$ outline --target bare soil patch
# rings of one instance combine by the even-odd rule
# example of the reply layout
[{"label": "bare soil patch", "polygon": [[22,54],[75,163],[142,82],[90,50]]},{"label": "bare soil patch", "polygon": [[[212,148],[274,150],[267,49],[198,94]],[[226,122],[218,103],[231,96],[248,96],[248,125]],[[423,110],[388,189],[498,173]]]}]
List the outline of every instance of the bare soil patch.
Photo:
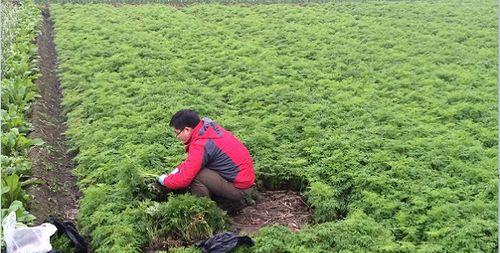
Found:
[{"label": "bare soil patch", "polygon": [[30,186],[27,192],[34,197],[31,202],[30,211],[37,219],[37,223],[41,223],[50,215],[74,222],[78,211],[78,199],[82,196],[76,185],[76,178],[72,174],[74,153],[68,151],[64,134],[67,128],[65,124],[66,119],[61,107],[62,93],[56,73],[57,65],[57,57],[53,40],[53,26],[48,7],[44,7],[42,11],[43,19],[40,32],[37,37],[37,44],[39,57],[38,66],[41,75],[35,82],[40,96],[32,106],[32,122],[35,130],[29,134],[30,138],[40,138],[46,142],[44,146],[31,148],[29,155],[32,161],[32,177],[40,180],[43,183]]},{"label": "bare soil patch", "polygon": [[298,193],[290,190],[282,190],[280,191],[265,191],[259,192],[259,196],[256,204],[246,207],[239,213],[233,217],[233,224],[237,233],[249,235],[257,232],[260,228],[277,224],[288,227],[292,231],[297,232],[307,223],[312,221],[311,209]]}]

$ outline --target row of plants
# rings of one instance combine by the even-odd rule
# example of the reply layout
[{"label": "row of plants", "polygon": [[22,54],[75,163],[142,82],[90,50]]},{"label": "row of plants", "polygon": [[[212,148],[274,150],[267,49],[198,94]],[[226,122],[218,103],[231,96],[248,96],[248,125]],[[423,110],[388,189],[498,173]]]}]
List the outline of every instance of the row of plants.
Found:
[{"label": "row of plants", "polygon": [[[11,46],[13,42],[14,38],[15,29],[19,21],[19,9],[11,2],[6,2],[4,8],[1,9],[0,12],[3,18],[0,22],[2,29],[2,39],[0,40],[1,44],[1,52],[3,56],[10,54],[12,50]],[[6,57],[1,57],[1,66],[4,66],[6,62]]]},{"label": "row of plants", "polygon": [[36,59],[36,37],[40,22],[40,11],[32,0],[27,1],[13,2],[8,1],[2,2],[2,28],[1,93],[1,129],[2,133],[1,140],[1,181],[2,185],[1,196],[1,217],[5,217],[9,213],[15,210],[18,222],[29,225],[33,223],[35,217],[26,210],[30,197],[22,188],[33,182],[29,177],[31,170],[31,163],[27,155],[28,149],[33,146],[42,144],[41,139],[31,139],[26,136],[33,128],[29,121],[31,104],[36,97],[36,88],[33,81],[37,78]]},{"label": "row of plants", "polygon": [[[105,4],[163,4],[182,5],[199,4],[199,3],[210,4],[274,4],[278,3],[285,4],[304,4],[317,3],[338,2],[338,0],[36,0],[36,2],[41,4],[50,3],[63,4],[67,3],[78,4],[94,4],[98,3]],[[352,2],[360,2],[360,0],[346,0]]]},{"label": "row of plants", "polygon": [[[138,252],[161,241],[182,241],[186,244],[224,229],[224,215],[204,200],[195,200],[191,195],[169,196],[167,202],[160,202],[147,186],[152,176],[167,172],[184,159],[183,148],[167,125],[171,115],[181,108],[190,108],[215,120],[238,136],[248,147],[254,159],[260,185],[270,188],[282,188],[284,182],[298,185],[314,210],[315,224],[296,234],[278,226],[262,229],[251,252],[318,252],[343,251],[440,252],[473,251],[494,252],[497,247],[497,105],[497,43],[496,2],[482,1],[354,2],[300,5],[236,5],[196,4],[183,8],[161,5],[52,5],[61,82],[64,93],[63,105],[68,117],[70,144],[78,151],[76,172],[84,195],[78,220],[81,231],[91,238],[91,244],[95,252]],[[146,216],[162,223],[147,222]],[[192,248],[180,248],[188,253]]]}]

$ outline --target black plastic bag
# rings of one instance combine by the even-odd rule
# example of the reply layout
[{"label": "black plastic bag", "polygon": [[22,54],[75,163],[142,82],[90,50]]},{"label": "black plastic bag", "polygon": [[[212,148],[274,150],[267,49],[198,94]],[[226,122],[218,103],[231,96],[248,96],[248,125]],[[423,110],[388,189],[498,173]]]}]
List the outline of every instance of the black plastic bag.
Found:
[{"label": "black plastic bag", "polygon": [[225,253],[240,245],[254,246],[253,240],[247,236],[237,236],[233,233],[229,232],[225,232],[217,234],[206,240],[196,243],[197,247],[201,248],[203,253]]},{"label": "black plastic bag", "polygon": [[[75,248],[75,252],[80,253],[87,253],[88,251],[88,247],[86,242],[84,238],[79,234],[77,230],[73,224],[67,221],[61,221],[51,216],[45,221],[52,224],[56,226],[58,235],[66,234],[71,241],[72,246],[76,247]],[[51,252],[57,252],[55,251],[57,250],[53,251]]]}]

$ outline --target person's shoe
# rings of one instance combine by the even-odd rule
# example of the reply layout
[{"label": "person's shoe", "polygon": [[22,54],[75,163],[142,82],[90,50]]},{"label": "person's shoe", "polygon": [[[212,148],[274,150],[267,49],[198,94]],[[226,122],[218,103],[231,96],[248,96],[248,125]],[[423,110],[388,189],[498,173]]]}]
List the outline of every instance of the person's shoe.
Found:
[{"label": "person's shoe", "polygon": [[249,206],[253,205],[257,203],[259,199],[259,193],[255,186],[245,190],[245,196],[243,199],[244,203],[248,206]]},{"label": "person's shoe", "polygon": [[242,209],[246,206],[243,202],[242,200],[234,202],[233,202],[228,205],[226,209],[228,215],[236,215],[240,213],[241,213]]}]

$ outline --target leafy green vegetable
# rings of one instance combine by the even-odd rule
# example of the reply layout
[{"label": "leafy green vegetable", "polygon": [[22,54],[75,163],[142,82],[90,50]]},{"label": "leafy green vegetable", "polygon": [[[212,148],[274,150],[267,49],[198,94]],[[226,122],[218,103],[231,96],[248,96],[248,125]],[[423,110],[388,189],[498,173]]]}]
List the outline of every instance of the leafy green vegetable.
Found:
[{"label": "leafy green vegetable", "polygon": [[[189,108],[214,119],[241,139],[251,151],[260,184],[270,188],[292,187],[304,191],[314,210],[315,224],[297,234],[278,228],[265,229],[251,250],[258,252],[371,252],[383,251],[414,252],[418,251],[447,252],[475,251],[494,252],[497,247],[497,127],[497,3],[493,1],[437,1],[402,2],[338,2],[297,5],[277,4],[247,5],[195,4],[178,8],[162,5],[52,5],[57,50],[71,145],[80,151],[76,158],[79,183],[85,193],[79,220],[83,231],[91,237],[94,250],[104,252],[137,252],[150,241],[145,230],[152,228],[140,222],[141,204],[154,197],[147,187],[148,174],[167,173],[184,159],[183,148],[168,127],[169,117],[179,109]],[[201,225],[200,231],[211,231]]]},{"label": "leafy green vegetable", "polygon": [[44,143],[39,139],[30,139],[26,137],[33,126],[28,122],[31,104],[36,97],[34,81],[37,77],[36,60],[36,49],[35,40],[40,19],[40,11],[32,0],[18,2],[2,2],[1,13],[1,29],[2,33],[1,40],[1,90],[1,168],[2,188],[1,217],[5,217],[11,211],[16,212],[18,223],[32,224],[35,218],[26,211],[25,204],[29,198],[21,188],[34,181],[23,181],[30,172],[31,164],[26,156],[29,148],[35,145],[40,145]]},{"label": "leafy green vegetable", "polygon": [[170,196],[167,202],[163,203],[158,203],[154,202],[148,205],[145,210],[146,214],[146,223],[148,235],[151,241],[157,241],[163,238],[179,239],[190,244],[202,239],[206,239],[211,236],[216,232],[222,231],[226,227],[227,217],[223,211],[216,206],[214,202],[204,198],[199,198],[189,195],[179,195],[177,196]]}]

